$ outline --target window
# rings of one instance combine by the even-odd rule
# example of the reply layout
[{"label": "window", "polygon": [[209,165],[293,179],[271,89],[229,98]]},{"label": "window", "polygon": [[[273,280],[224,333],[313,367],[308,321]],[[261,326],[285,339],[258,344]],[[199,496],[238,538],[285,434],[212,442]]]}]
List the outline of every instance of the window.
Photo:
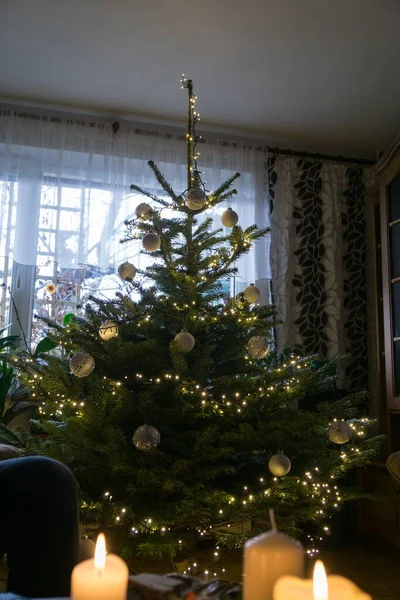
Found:
[{"label": "window", "polygon": [[[154,258],[141,254],[140,240],[119,244],[125,233],[124,220],[133,216],[136,206],[145,199],[129,189],[134,182],[157,196],[161,193],[146,160],[153,159],[176,191],[181,193],[186,187],[185,145],[181,140],[157,135],[144,135],[131,129],[121,129],[116,137],[108,125],[36,118],[19,117],[15,115],[0,116],[0,281],[5,285],[0,288],[0,319],[2,325],[10,324],[10,332],[19,334],[22,328],[27,338],[36,344],[46,332],[46,324],[40,319],[47,318],[61,322],[66,314],[79,312],[90,294],[112,299],[123,284],[117,274],[118,265],[128,260],[143,270]],[[267,204],[264,200],[264,155],[248,147],[210,145],[202,148],[202,162],[209,189],[213,189],[238,170],[243,175],[238,181],[238,196],[228,203],[239,213],[239,223],[245,227],[255,223],[261,227],[268,224]],[[224,283],[224,293],[236,293],[251,281],[267,280],[269,276],[268,239],[238,264],[240,276]],[[220,227],[219,215],[227,206],[213,209],[216,229]],[[13,303],[6,288],[11,290]]]}]

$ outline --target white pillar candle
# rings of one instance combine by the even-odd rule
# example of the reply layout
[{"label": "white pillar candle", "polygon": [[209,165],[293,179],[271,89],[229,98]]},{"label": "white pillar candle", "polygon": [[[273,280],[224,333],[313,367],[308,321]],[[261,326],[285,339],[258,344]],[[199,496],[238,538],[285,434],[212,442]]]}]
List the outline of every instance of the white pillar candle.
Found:
[{"label": "white pillar candle", "polygon": [[94,559],[87,560],[77,565],[72,572],[71,587],[71,600],[126,600],[128,583],[129,571],[125,562],[115,554],[106,554],[105,541],[104,535],[100,534],[97,541]]},{"label": "white pillar candle", "polygon": [[286,576],[279,579],[274,588],[273,600],[372,600],[370,596],[361,591],[356,585],[346,578],[338,576],[332,576],[326,577],[325,570],[321,561],[317,561],[314,570],[314,575],[313,579],[306,580],[295,577]]},{"label": "white pillar candle", "polygon": [[277,580],[285,575],[295,575],[302,578],[304,569],[304,550],[302,545],[288,536],[277,531],[273,511],[270,511],[271,531],[265,533],[246,542],[244,552],[244,600],[273,600],[273,587]]}]

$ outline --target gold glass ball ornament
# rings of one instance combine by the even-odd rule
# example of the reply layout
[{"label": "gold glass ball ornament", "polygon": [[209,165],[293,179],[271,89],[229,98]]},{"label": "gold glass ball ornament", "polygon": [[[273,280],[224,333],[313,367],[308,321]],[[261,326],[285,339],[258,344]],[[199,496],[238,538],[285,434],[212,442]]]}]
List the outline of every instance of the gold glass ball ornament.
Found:
[{"label": "gold glass ball ornament", "polygon": [[127,261],[121,264],[118,269],[118,273],[121,279],[125,281],[131,282],[134,278],[136,274],[137,270],[135,266],[131,263]]},{"label": "gold glass ball ornament", "polygon": [[245,300],[250,303],[254,303],[258,301],[260,297],[261,293],[258,287],[253,283],[251,283],[245,288],[243,292]]},{"label": "gold glass ball ornament", "polygon": [[156,449],[160,443],[161,439],[160,433],[155,427],[147,425],[142,425],[136,429],[133,435],[132,441],[136,449],[147,452],[151,451]]},{"label": "gold glass ball ornament", "polygon": [[70,369],[73,374],[74,375],[79,378],[83,378],[89,376],[95,368],[95,362],[93,358],[89,353],[85,352],[79,352],[73,356],[70,360]]},{"label": "gold glass ball ornament", "polygon": [[187,195],[186,193],[185,203],[188,208],[194,211],[201,210],[205,205],[207,201],[207,198],[205,194],[202,190],[192,188],[188,190]]},{"label": "gold glass ball ornament", "polygon": [[150,232],[145,234],[142,241],[142,245],[144,249],[150,252],[152,252],[156,251],[160,248],[161,244],[161,240],[159,236],[156,232]]},{"label": "gold glass ball ornament", "polygon": [[99,329],[99,335],[102,340],[107,341],[110,339],[118,336],[119,330],[118,326],[113,322],[111,320],[107,320],[107,321],[103,323]]},{"label": "gold glass ball ornament", "polygon": [[137,218],[143,218],[143,219],[147,218],[148,214],[151,212],[152,208],[148,203],[142,202],[144,203],[141,203],[136,207],[135,212]]},{"label": "gold glass ball ornament", "polygon": [[291,462],[289,458],[281,451],[269,458],[268,467],[271,473],[276,477],[282,477],[286,475],[290,472],[291,468]]},{"label": "gold glass ball ornament", "polygon": [[255,359],[263,359],[268,355],[269,351],[268,340],[263,336],[252,336],[248,342],[247,346],[247,350],[251,357]]},{"label": "gold glass ball ornament", "polygon": [[329,425],[328,436],[330,441],[337,444],[343,444],[347,443],[350,439],[351,435],[351,429],[349,425],[346,421],[341,421],[335,420]]},{"label": "gold glass ball ornament", "polygon": [[239,219],[238,215],[232,208],[228,208],[223,212],[221,216],[221,220],[222,224],[226,227],[232,228],[233,227],[237,224]]},{"label": "gold glass ball ornament", "polygon": [[51,282],[47,284],[45,289],[47,290],[45,291],[52,295],[56,292],[57,288],[55,284]]},{"label": "gold glass ball ornament", "polygon": [[194,347],[195,345],[195,339],[193,335],[188,332],[183,330],[174,337],[175,341],[179,344],[181,352],[187,353],[191,351]]}]

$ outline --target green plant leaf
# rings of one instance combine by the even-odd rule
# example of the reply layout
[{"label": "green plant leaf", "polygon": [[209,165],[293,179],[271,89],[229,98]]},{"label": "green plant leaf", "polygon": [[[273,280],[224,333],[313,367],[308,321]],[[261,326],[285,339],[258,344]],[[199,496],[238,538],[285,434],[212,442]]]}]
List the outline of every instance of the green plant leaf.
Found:
[{"label": "green plant leaf", "polygon": [[69,313],[65,315],[63,321],[63,326],[65,326],[72,322],[74,320],[75,316],[73,313]]},{"label": "green plant leaf", "polygon": [[57,347],[58,343],[53,340],[52,338],[47,337],[43,339],[38,343],[38,344],[35,351],[35,356],[37,356],[41,353],[45,353],[50,351]]}]

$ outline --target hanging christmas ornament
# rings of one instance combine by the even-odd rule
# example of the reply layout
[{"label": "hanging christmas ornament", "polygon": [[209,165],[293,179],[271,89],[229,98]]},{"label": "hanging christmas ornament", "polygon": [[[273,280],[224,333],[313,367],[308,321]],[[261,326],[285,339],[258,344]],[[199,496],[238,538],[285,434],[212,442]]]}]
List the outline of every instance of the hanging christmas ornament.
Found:
[{"label": "hanging christmas ornament", "polygon": [[125,281],[131,282],[134,278],[136,274],[137,270],[135,266],[131,263],[129,262],[125,262],[120,265],[118,269],[118,273],[121,279]]},{"label": "hanging christmas ornament", "polygon": [[183,330],[174,337],[175,341],[179,343],[180,347],[180,350],[185,353],[189,352],[194,348],[195,344],[195,339],[192,334],[188,332]]},{"label": "hanging christmas ornament", "polygon": [[99,329],[99,334],[100,338],[106,341],[107,341],[112,338],[118,336],[119,330],[118,326],[113,322],[109,320],[105,322],[104,322]]},{"label": "hanging christmas ornament", "polygon": [[47,292],[52,295],[53,294],[56,292],[57,288],[55,284],[53,283],[48,283],[46,286],[46,292]]},{"label": "hanging christmas ornament", "polygon": [[291,462],[289,458],[281,451],[269,458],[268,467],[272,474],[277,477],[282,477],[286,475],[290,472],[291,468]]},{"label": "hanging christmas ornament", "polygon": [[262,359],[266,357],[269,353],[269,349],[268,342],[266,338],[262,336],[252,336],[248,342],[247,346],[247,350],[251,357],[257,359]]},{"label": "hanging christmas ornament", "polygon": [[189,189],[186,195],[185,203],[187,207],[194,211],[201,210],[205,205],[207,200],[206,196],[202,190],[194,189]]},{"label": "hanging christmas ornament", "polygon": [[135,213],[138,218],[143,218],[143,219],[147,218],[149,212],[150,213],[152,209],[152,207],[148,204],[144,202],[138,205],[135,210]]},{"label": "hanging christmas ornament", "polygon": [[237,223],[239,218],[237,213],[233,210],[233,209],[229,208],[222,213],[221,217],[221,221],[224,226],[229,228],[234,227]]},{"label": "hanging christmas ornament", "polygon": [[148,232],[150,233],[145,234],[142,241],[143,248],[148,251],[151,252],[157,251],[160,248],[161,244],[161,240],[157,233],[153,232]]},{"label": "hanging christmas ornament", "polygon": [[81,378],[87,377],[91,374],[95,367],[95,362],[93,358],[89,353],[85,352],[79,352],[70,359],[70,367],[71,371],[76,377]]},{"label": "hanging christmas ornament", "polygon": [[143,425],[138,428],[134,432],[132,440],[135,447],[139,450],[148,452],[156,449],[160,443],[161,437],[159,431],[154,427],[147,425]]},{"label": "hanging christmas ornament", "polygon": [[252,282],[251,284],[247,286],[244,290],[244,297],[246,301],[250,303],[254,303],[258,301],[260,297],[260,291],[258,287],[256,287]]},{"label": "hanging christmas ornament", "polygon": [[347,443],[350,439],[351,435],[351,429],[349,425],[346,421],[339,421],[335,420],[330,424],[328,432],[328,436],[330,441],[337,444],[343,444]]}]

